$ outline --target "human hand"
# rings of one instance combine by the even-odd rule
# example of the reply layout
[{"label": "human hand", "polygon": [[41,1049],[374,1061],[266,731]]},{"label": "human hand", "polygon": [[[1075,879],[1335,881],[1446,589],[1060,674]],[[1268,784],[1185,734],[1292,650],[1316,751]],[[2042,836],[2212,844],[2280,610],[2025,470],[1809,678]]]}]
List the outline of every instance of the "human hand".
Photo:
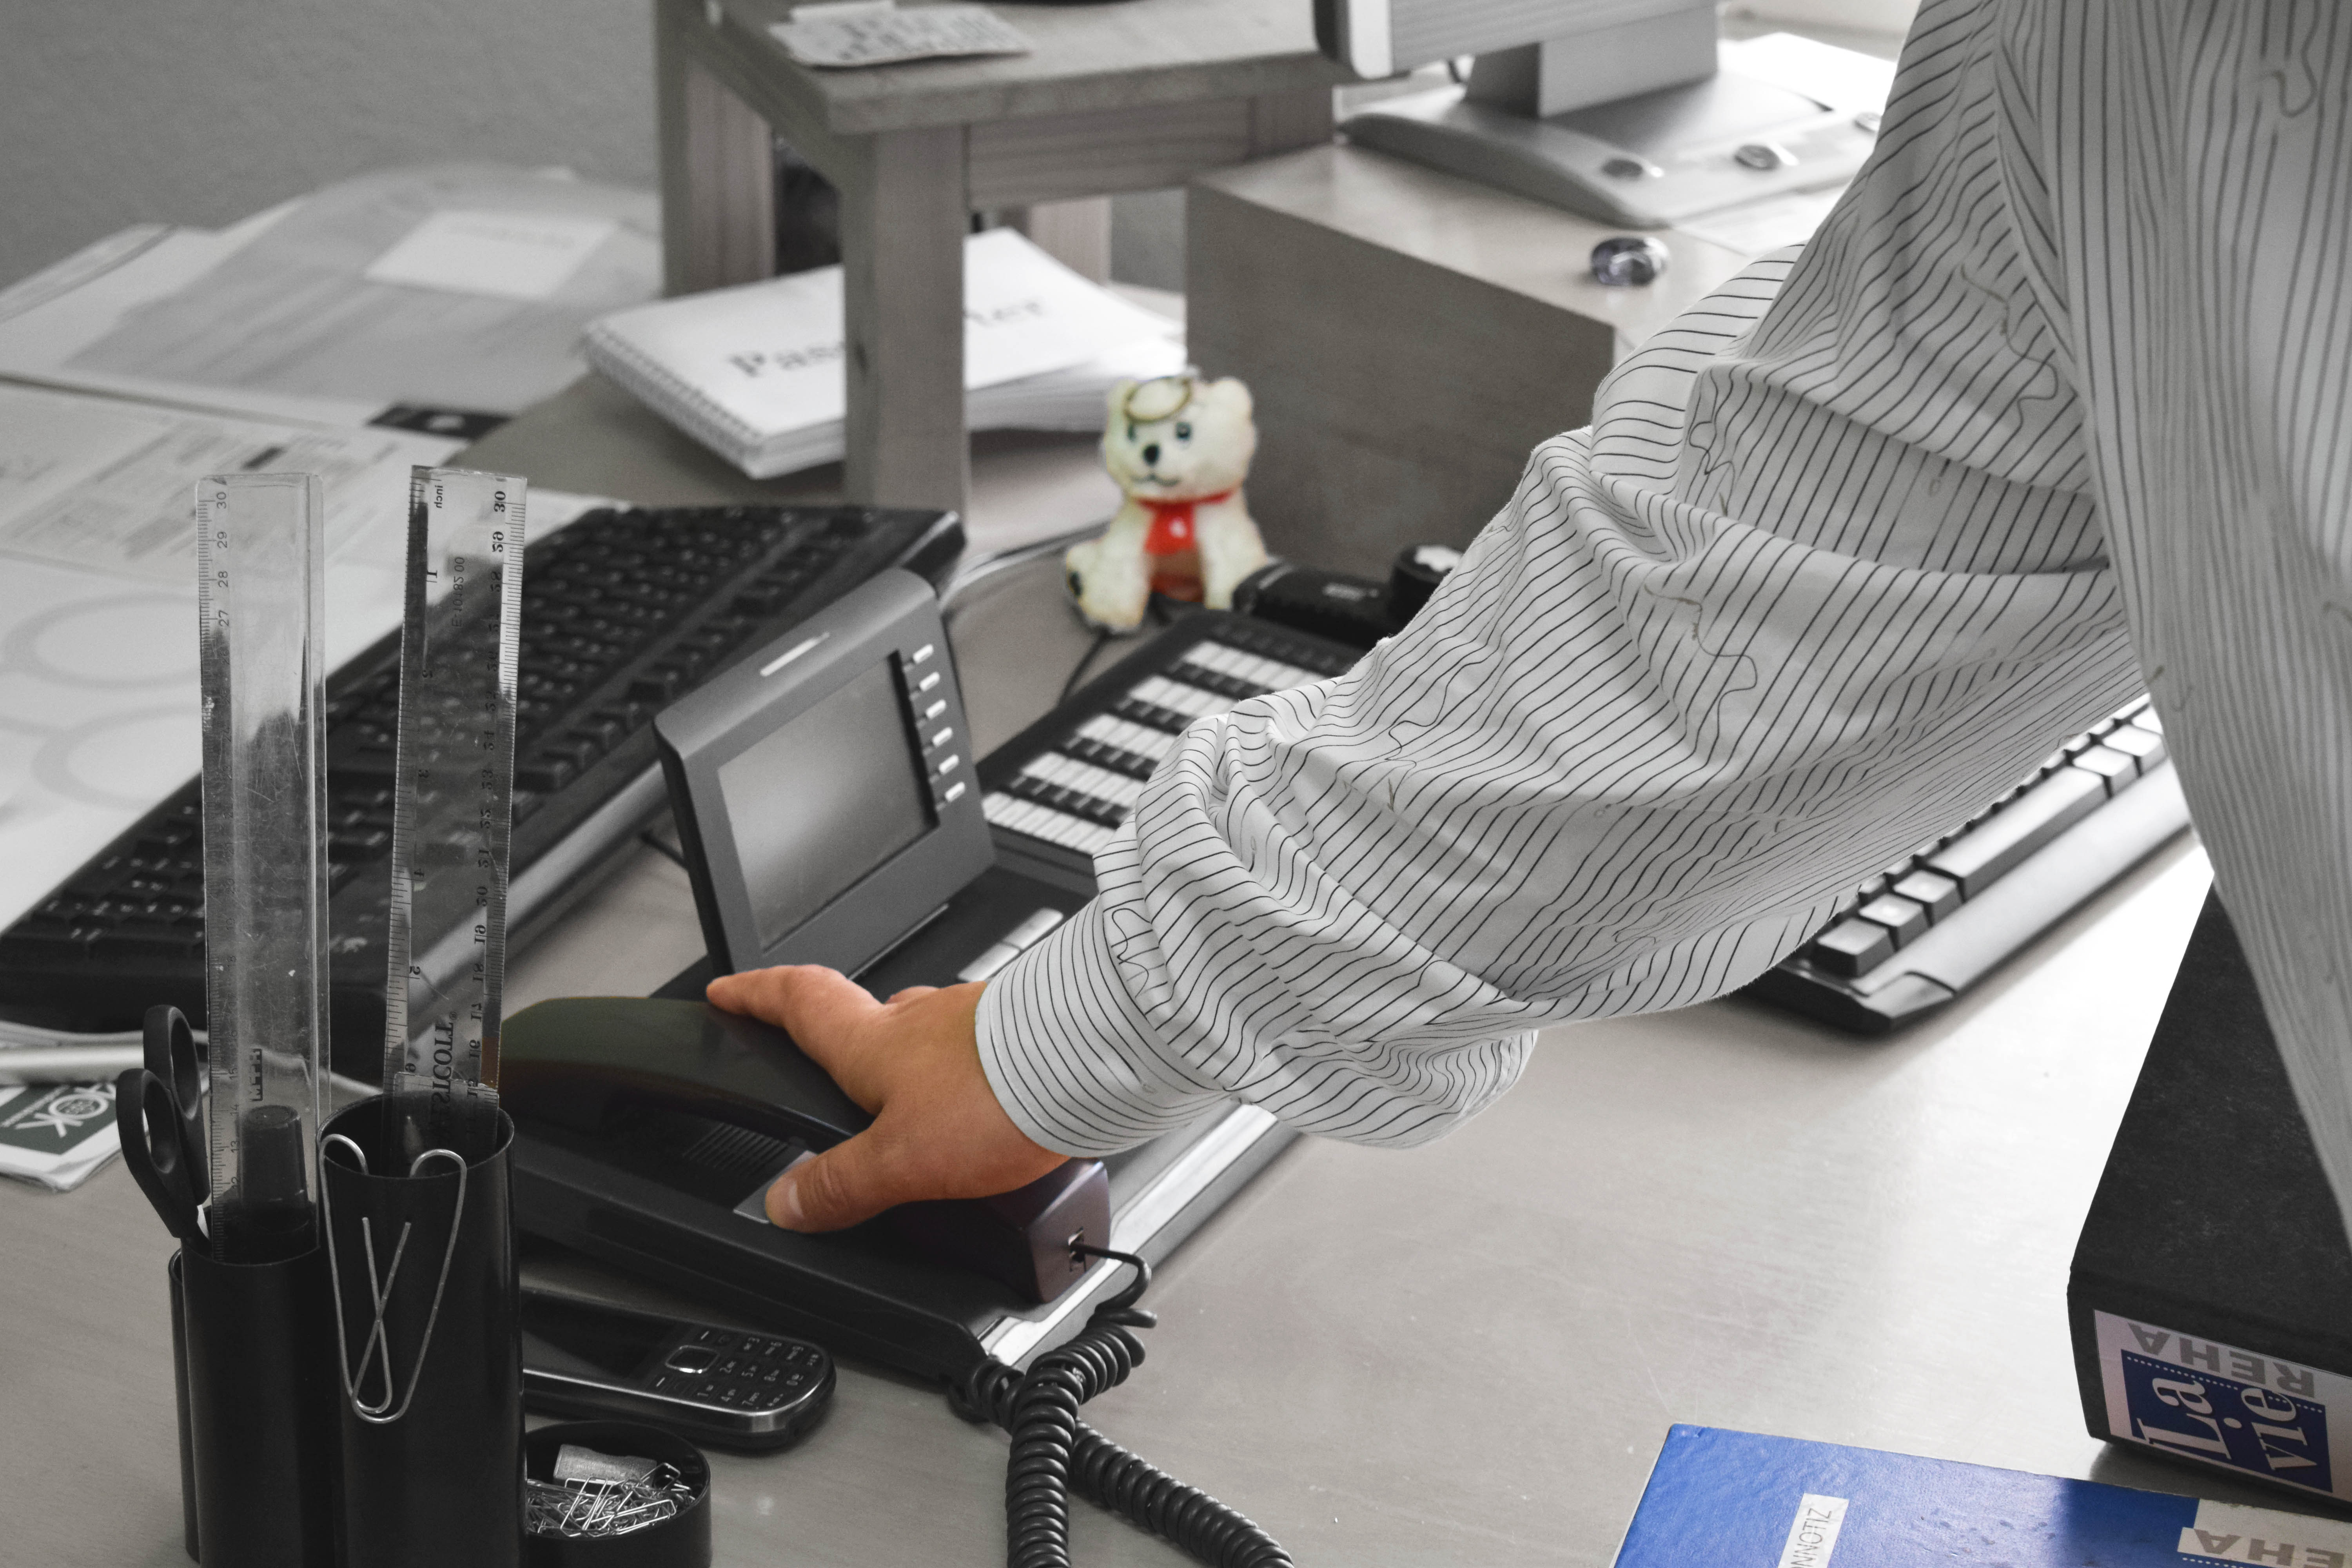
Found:
[{"label": "human hand", "polygon": [[882,1002],[835,970],[812,965],[785,965],[719,977],[706,988],[711,1005],[780,1026],[875,1121],[867,1130],[796,1166],[772,1184],[764,1203],[769,1218],[780,1227],[809,1232],[841,1229],[901,1203],[928,1199],[981,1197],[1014,1190],[1049,1173],[1067,1158],[1029,1141],[1001,1108],[978,1058],[975,1019],[982,984],[908,988]]}]

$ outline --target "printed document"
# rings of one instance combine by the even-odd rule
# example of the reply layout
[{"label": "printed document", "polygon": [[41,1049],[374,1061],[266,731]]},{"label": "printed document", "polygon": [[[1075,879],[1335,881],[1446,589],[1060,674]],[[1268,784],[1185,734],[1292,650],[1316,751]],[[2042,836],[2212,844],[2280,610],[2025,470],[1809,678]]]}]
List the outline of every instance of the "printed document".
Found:
[{"label": "printed document", "polygon": [[387,171],[336,184],[222,232],[127,230],[0,295],[0,375],[278,419],[361,426],[397,405],[509,416],[559,391],[583,373],[578,334],[593,317],[656,297],[659,282],[658,207],[651,195],[545,174],[476,164]]}]

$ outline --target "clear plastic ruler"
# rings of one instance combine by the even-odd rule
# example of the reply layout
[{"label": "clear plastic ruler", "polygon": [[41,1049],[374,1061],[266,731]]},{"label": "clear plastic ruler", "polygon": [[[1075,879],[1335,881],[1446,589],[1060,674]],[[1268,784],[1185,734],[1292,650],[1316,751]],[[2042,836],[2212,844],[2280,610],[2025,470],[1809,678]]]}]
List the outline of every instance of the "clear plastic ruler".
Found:
[{"label": "clear plastic ruler", "polygon": [[209,1069],[207,1131],[212,1194],[207,1226],[216,1258],[257,1263],[308,1240],[326,1026],[324,954],[326,929],[323,591],[325,551],[321,489],[316,475],[240,473],[206,477],[195,486]]},{"label": "clear plastic ruler", "polygon": [[494,1132],[511,825],[511,789],[527,481],[518,477],[420,467],[413,471],[401,665],[387,966],[384,1084],[405,1164],[427,1148],[446,1147],[470,1160],[488,1152]]}]

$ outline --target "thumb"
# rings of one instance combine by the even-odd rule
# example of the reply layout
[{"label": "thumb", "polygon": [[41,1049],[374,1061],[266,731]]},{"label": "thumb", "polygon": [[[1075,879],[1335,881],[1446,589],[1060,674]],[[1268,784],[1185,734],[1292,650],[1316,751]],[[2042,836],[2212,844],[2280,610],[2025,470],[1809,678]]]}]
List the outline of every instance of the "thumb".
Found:
[{"label": "thumb", "polygon": [[834,1231],[858,1224],[901,1201],[890,1165],[873,1130],[867,1130],[823,1152],[796,1163],[772,1184],[763,1203],[770,1221],[782,1228],[803,1232]]}]

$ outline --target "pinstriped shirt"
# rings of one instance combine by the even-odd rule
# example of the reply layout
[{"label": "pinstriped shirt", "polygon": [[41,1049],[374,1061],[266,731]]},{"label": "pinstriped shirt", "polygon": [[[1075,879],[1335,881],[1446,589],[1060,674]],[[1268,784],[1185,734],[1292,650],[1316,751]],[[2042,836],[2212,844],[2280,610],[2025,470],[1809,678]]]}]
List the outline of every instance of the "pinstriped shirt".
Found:
[{"label": "pinstriped shirt", "polygon": [[1511,1084],[1539,1026],[1700,1002],[1744,984],[1802,943],[1869,875],[1972,816],[2070,735],[2147,688],[2339,1191],[2352,1174],[2352,6],[2305,0],[1927,0],[1906,44],[1875,154],[1811,243],[1752,266],[1622,364],[1597,394],[1593,425],[1538,447],[1514,497],[1414,623],[1339,679],[1252,700],[1190,728],[1097,862],[1098,898],[990,984],[979,1013],[982,1062],[1007,1112],[1039,1142],[1076,1154],[1118,1150],[1237,1097],[1316,1133],[1407,1145],[1454,1127]]}]

